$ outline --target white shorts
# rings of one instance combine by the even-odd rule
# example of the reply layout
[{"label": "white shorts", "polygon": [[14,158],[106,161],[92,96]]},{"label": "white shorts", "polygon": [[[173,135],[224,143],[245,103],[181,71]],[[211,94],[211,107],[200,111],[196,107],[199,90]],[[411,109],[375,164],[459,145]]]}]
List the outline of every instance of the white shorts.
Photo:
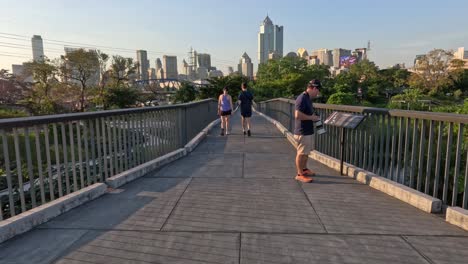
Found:
[{"label": "white shorts", "polygon": [[314,135],[294,135],[294,138],[298,144],[297,149],[298,154],[307,155],[313,150],[314,150],[315,144],[314,139]]}]

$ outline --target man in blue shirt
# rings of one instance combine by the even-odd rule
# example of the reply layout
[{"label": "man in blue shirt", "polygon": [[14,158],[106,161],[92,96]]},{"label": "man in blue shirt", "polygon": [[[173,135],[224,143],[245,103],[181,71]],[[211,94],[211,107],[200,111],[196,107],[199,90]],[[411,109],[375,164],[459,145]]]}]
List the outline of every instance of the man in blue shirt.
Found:
[{"label": "man in blue shirt", "polygon": [[295,178],[297,180],[305,183],[312,182],[311,176],[315,176],[315,173],[307,168],[307,162],[310,151],[313,150],[314,144],[314,122],[319,121],[320,117],[314,114],[314,110],[312,104],[312,98],[317,97],[320,91],[321,85],[320,80],[314,79],[309,82],[305,91],[298,96],[295,103],[295,122],[294,137],[298,144],[297,149],[296,162],[297,174]]},{"label": "man in blue shirt", "polygon": [[[242,91],[241,92],[238,97],[240,104],[241,117],[243,132],[245,136],[247,134],[250,138],[251,134],[250,130],[251,126],[250,119],[252,115],[252,113],[253,95],[247,89],[247,84],[243,82],[241,86]],[[247,132],[246,130],[247,127]]]}]

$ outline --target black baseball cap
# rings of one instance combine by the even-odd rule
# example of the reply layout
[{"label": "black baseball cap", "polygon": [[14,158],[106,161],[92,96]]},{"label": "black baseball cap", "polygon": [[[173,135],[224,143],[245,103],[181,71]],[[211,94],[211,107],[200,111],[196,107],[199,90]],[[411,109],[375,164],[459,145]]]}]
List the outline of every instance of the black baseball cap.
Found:
[{"label": "black baseball cap", "polygon": [[314,79],[310,81],[309,80],[308,87],[315,87],[320,88],[322,87],[321,84],[320,80],[316,79]]}]

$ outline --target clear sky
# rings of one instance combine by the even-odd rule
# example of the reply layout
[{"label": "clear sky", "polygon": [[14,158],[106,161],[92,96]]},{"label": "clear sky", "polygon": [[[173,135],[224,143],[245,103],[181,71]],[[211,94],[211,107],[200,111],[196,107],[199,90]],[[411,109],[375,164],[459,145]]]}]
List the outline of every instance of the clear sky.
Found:
[{"label": "clear sky", "polygon": [[[320,48],[340,48],[353,49],[367,46],[367,40],[371,41],[370,59],[383,68],[401,62],[411,66],[415,55],[425,53],[434,48],[454,49],[464,46],[468,48],[468,0],[394,0],[390,1],[350,0],[239,0],[231,1],[209,0],[169,0],[136,0],[132,1],[110,0],[82,0],[78,1],[58,0],[0,0],[0,68],[11,69],[11,64],[18,64],[32,59],[30,39],[34,34],[41,35],[44,40],[45,55],[53,59],[63,52],[63,45],[53,45],[46,40],[56,40],[130,49],[126,50],[103,50],[109,53],[136,58],[136,49],[149,50],[150,67],[154,67],[154,60],[164,54],[177,55],[179,65],[191,47],[200,52],[211,53],[213,65],[224,71],[229,65],[235,68],[244,50],[257,65],[257,36],[260,24],[268,13],[274,24],[284,25],[284,53],[303,47],[309,51]],[[2,33],[15,34],[20,36],[3,35]]]}]

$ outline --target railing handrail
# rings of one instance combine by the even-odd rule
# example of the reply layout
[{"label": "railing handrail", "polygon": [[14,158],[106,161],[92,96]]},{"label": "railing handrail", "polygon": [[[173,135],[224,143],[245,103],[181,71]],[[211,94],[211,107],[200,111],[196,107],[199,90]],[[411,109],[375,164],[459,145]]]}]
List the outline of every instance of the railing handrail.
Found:
[{"label": "railing handrail", "polygon": [[21,127],[25,127],[35,125],[46,124],[58,122],[65,122],[105,117],[112,116],[117,116],[121,115],[130,114],[143,113],[158,110],[163,110],[189,107],[211,101],[217,101],[214,99],[206,99],[195,102],[186,103],[170,105],[149,107],[131,108],[125,109],[107,110],[92,112],[75,113],[61,114],[27,117],[14,118],[4,119],[0,119],[0,129],[5,129]]},{"label": "railing handrail", "polygon": [[[341,111],[346,111],[360,113],[372,113],[387,114],[391,116],[398,117],[408,117],[422,119],[426,120],[441,121],[445,121],[466,124],[468,124],[468,115],[466,114],[445,113],[439,112],[417,111],[408,110],[392,109],[383,108],[367,107],[345,105],[323,104],[318,103],[314,103],[314,107],[318,109],[325,109]],[[265,103],[269,102],[280,101],[293,104],[296,102],[294,100],[285,98],[277,98],[273,99],[261,102],[261,103],[266,102]]]}]

